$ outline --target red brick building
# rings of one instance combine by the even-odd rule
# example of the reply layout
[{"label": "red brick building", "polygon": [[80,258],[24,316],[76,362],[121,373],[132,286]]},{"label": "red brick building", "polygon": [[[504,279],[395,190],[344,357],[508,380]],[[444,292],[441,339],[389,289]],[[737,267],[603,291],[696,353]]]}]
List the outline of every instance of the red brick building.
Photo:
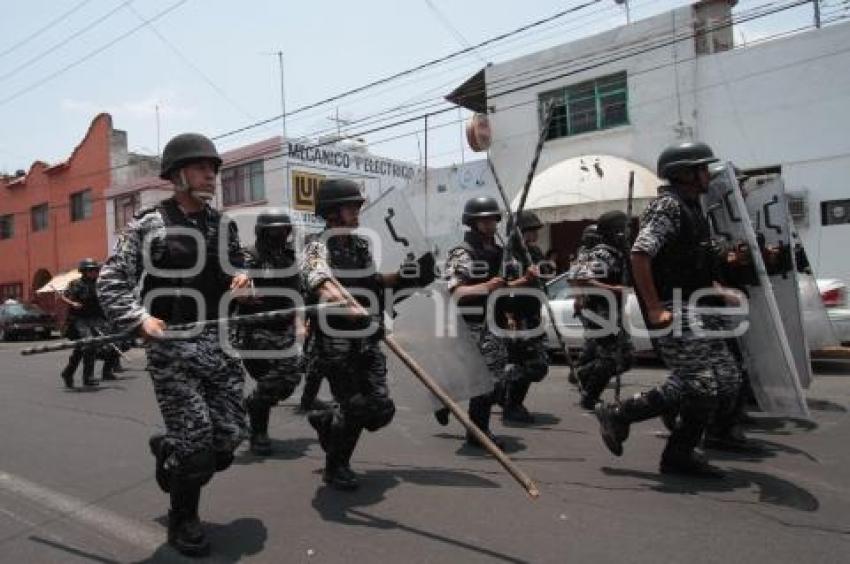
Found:
[{"label": "red brick building", "polygon": [[94,118],[82,140],[65,161],[51,165],[37,160],[28,171],[11,176],[0,176],[0,295],[0,300],[11,298],[32,302],[36,291],[54,276],[75,269],[80,258],[89,257],[102,261],[108,253],[107,240],[105,191],[116,178],[136,176],[140,164],[149,166],[153,157],[141,157],[128,153],[126,133],[113,128],[111,115],[101,114]]}]

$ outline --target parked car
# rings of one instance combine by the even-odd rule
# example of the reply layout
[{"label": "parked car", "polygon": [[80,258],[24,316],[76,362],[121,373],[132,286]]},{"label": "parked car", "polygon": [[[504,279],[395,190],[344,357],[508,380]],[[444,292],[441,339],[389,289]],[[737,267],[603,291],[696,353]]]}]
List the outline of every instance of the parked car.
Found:
[{"label": "parked car", "polygon": [[[584,347],[584,330],[578,317],[574,316],[574,297],[575,289],[571,288],[566,279],[566,272],[547,283],[546,291],[561,334],[571,352],[578,352]],[[646,329],[643,320],[636,297],[630,293],[626,302],[625,320],[629,327],[633,327],[637,329]],[[562,353],[550,319],[544,306],[542,314],[546,331],[545,340],[546,347],[549,352],[555,354]],[[652,345],[648,337],[641,336],[639,331],[634,331],[632,343],[636,354],[654,354]]]},{"label": "parked car", "polygon": [[[560,331],[572,353],[580,351],[584,344],[583,328],[578,318],[574,316],[574,298],[565,273],[547,283],[547,294]],[[817,285],[819,293],[838,340],[842,343],[850,343],[850,309],[846,284],[839,279],[817,279]],[[626,306],[626,322],[637,328],[645,328],[635,295],[630,293]],[[546,332],[545,341],[547,350],[551,353],[558,354],[562,353],[546,309],[543,307],[543,316]],[[633,344],[636,354],[653,355],[653,348],[648,338],[642,337],[638,331],[633,336]],[[815,327],[806,327],[811,347],[817,347],[811,341],[815,331]]]},{"label": "parked car", "polygon": [[54,331],[58,329],[56,318],[35,305],[13,302],[0,305],[0,341],[22,337],[43,339],[52,337]]},{"label": "parked car", "polygon": [[841,343],[850,343],[850,306],[848,306],[848,296],[846,283],[838,279],[818,279],[817,284],[820,295],[828,316],[833,326],[836,336]]}]

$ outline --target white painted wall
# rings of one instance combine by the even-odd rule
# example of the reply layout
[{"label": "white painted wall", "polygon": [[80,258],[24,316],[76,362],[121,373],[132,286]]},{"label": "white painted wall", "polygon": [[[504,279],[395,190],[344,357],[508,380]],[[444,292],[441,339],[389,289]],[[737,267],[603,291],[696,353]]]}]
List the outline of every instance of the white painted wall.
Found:
[{"label": "white painted wall", "polygon": [[634,161],[654,170],[657,156],[665,146],[680,139],[694,138],[708,142],[718,155],[746,169],[779,165],[788,191],[808,191],[810,224],[799,229],[818,277],[838,277],[850,282],[850,255],[842,249],[850,237],[850,225],[821,226],[820,201],[850,197],[850,71],[850,24],[837,24],[717,54],[696,56],[693,39],[572,74],[566,77],[505,94],[510,89],[601,60],[616,57],[617,50],[647,37],[670,38],[674,32],[691,34],[693,22],[692,7],[684,7],[624,27],[487,68],[488,99],[493,137],[491,152],[503,182],[513,195],[521,187],[535,144],[539,123],[537,99],[541,93],[623,70],[627,71],[630,125],[546,142],[538,172],[563,159],[589,154],[610,154]]}]

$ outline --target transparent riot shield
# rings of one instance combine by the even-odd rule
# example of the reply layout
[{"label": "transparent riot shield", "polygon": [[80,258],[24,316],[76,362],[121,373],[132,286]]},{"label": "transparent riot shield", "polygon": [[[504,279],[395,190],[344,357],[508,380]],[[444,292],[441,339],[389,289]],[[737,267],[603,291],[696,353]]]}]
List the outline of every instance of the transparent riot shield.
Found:
[{"label": "transparent riot shield", "polygon": [[370,240],[373,257],[379,272],[389,272],[397,270],[404,260],[415,260],[429,251],[429,246],[418,221],[403,194],[402,190],[392,187],[363,209],[360,214],[358,233]]},{"label": "transparent riot shield", "polygon": [[784,186],[780,177],[776,175],[746,181],[744,185],[745,200],[755,233],[764,238],[765,245],[779,250],[775,262],[768,271],[788,342],[793,354],[800,382],[803,388],[808,388],[812,378],[809,347],[806,338],[799,288],[798,275],[794,260],[792,234],[793,226],[788,215]]},{"label": "transparent riot shield", "polygon": [[[787,335],[773,286],[760,252],[756,233],[731,163],[726,163],[724,171],[713,179],[703,201],[704,206],[716,235],[735,243],[743,242],[750,248],[757,280],[746,286],[749,302],[749,328],[738,340],[743,354],[753,390],[760,407],[766,412],[777,415],[805,418],[810,418],[799,376],[796,360]],[[770,219],[779,221],[781,208],[777,208]]]},{"label": "transparent riot shield", "polygon": [[810,349],[815,351],[841,345],[822,300],[815,278],[809,273],[798,273],[798,280],[800,291],[800,297],[803,320],[808,345]]},{"label": "transparent riot shield", "polygon": [[[395,318],[387,322],[388,329],[399,344],[423,366],[452,399],[459,402],[492,391],[494,383],[473,336],[458,313],[448,292],[446,282],[439,280],[397,305]],[[412,409],[431,410],[443,407],[441,402],[411,377],[391,376],[390,384]]]}]

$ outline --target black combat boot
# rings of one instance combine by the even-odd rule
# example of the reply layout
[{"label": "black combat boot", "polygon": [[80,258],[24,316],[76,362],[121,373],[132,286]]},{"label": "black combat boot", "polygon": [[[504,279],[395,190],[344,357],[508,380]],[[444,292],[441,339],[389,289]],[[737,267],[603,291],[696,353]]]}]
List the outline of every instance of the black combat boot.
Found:
[{"label": "black combat boot", "polygon": [[331,448],[326,457],[326,466],[323,472],[323,481],[332,488],[345,491],[352,491],[357,489],[359,485],[356,475],[350,467],[350,460],[362,430],[358,427],[350,428],[342,426],[333,430],[333,437]]},{"label": "black combat boot", "polygon": [[532,424],[536,420],[524,405],[524,401],[530,388],[530,382],[526,380],[521,380],[509,383],[506,401],[502,416],[503,421],[507,421],[524,424]]},{"label": "black combat boot", "polygon": [[721,407],[715,411],[711,424],[707,427],[703,443],[703,447],[715,450],[744,453],[756,453],[762,450],[745,436],[741,422],[744,409],[743,393],[739,392],[733,401],[721,402]]},{"label": "black combat boot", "polygon": [[325,409],[310,412],[307,418],[310,425],[316,430],[320,445],[326,453],[330,449],[331,429],[333,421],[333,413],[331,409]]},{"label": "black combat boot", "polygon": [[708,464],[704,457],[695,452],[695,448],[700,443],[709,415],[713,411],[708,405],[704,406],[682,404],[680,412],[680,420],[668,439],[667,444],[662,454],[659,471],[664,474],[672,474],[702,478],[722,478],[723,474],[716,468]]},{"label": "black combat boot", "polygon": [[434,416],[438,423],[442,426],[447,426],[449,422],[450,416],[450,410],[447,408],[442,408],[434,411]]},{"label": "black combat boot", "polygon": [[61,373],[61,379],[63,380],[65,388],[70,389],[74,389],[73,376],[74,370],[69,370],[70,366],[64,369]]},{"label": "black combat boot", "polygon": [[621,456],[623,451],[623,443],[627,440],[631,423],[642,421],[661,415],[667,406],[663,396],[658,390],[654,389],[648,392],[634,396],[618,404],[606,404],[602,402],[597,404],[594,411],[600,424],[600,432],[607,448],[617,456]]},{"label": "black combat boot", "polygon": [[250,449],[253,454],[261,456],[269,456],[272,452],[271,440],[268,435],[268,425],[270,413],[270,407],[252,396],[246,399],[246,410],[249,418],[250,430],[250,438],[249,436]]},{"label": "black combat boot", "polygon": [[104,361],[102,370],[102,374],[101,378],[105,381],[113,381],[118,379],[114,376],[115,366],[118,361],[114,358],[109,358]]},{"label": "black combat boot", "polygon": [[[485,395],[477,396],[470,399],[468,412],[470,420],[501,449],[505,445],[490,430],[489,425],[492,403],[492,397],[486,393]],[[477,448],[484,448],[480,441],[471,433],[467,432],[466,439],[466,445]]]},{"label": "black combat boot", "polygon": [[171,508],[168,515],[168,543],[185,556],[194,557],[207,556],[210,552],[210,544],[206,536],[198,515],[198,510],[201,486],[193,482],[175,480],[171,487]]}]

